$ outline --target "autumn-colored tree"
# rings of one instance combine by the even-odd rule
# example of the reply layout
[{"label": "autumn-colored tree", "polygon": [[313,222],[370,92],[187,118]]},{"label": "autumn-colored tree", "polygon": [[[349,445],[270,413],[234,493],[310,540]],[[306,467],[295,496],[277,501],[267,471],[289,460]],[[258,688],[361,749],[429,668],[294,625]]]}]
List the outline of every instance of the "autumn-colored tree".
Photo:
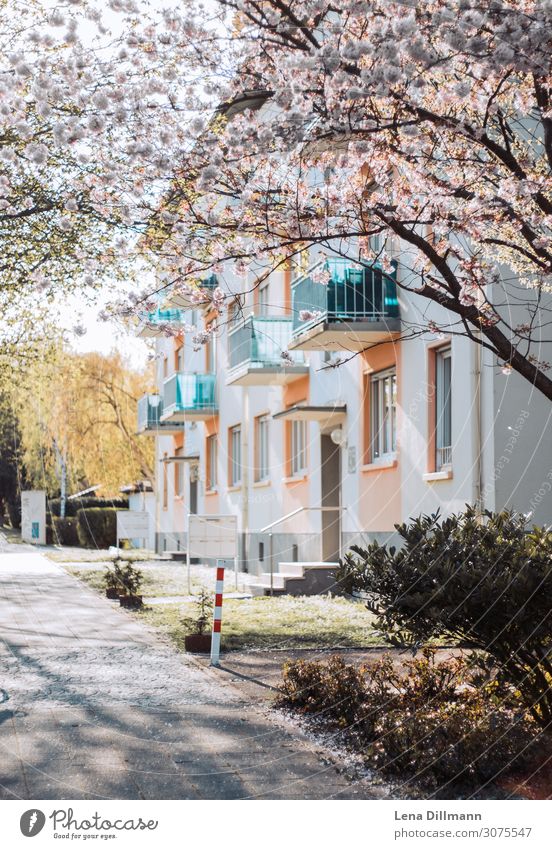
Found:
[{"label": "autumn-colored tree", "polygon": [[59,492],[64,481],[68,493],[99,484],[104,495],[117,495],[121,485],[136,479],[154,479],[152,442],[136,434],[136,402],[148,378],[144,373],[130,369],[119,352],[104,355],[96,352],[77,354],[59,346],[54,361],[38,364],[29,369],[17,392],[18,410],[25,466],[33,485],[45,488],[52,494]]}]

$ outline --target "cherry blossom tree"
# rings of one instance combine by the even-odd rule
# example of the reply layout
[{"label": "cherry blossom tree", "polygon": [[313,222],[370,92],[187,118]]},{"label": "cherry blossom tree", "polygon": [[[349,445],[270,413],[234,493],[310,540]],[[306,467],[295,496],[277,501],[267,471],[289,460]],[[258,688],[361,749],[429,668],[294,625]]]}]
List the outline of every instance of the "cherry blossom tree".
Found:
[{"label": "cherry blossom tree", "polygon": [[[550,338],[552,275],[552,110],[550,86],[552,3],[548,0],[251,0],[183,0],[166,9],[137,0],[113,0],[101,6],[79,0],[61,2],[6,0],[0,6],[0,238],[2,250],[0,293],[38,290],[46,298],[57,288],[93,286],[109,274],[117,297],[116,275],[141,277],[145,260],[156,269],[158,290],[191,290],[198,302],[211,301],[215,314],[224,308],[224,291],[201,288],[203,278],[230,270],[249,287],[309,247],[399,266],[398,284],[418,295],[421,320],[406,330],[462,333],[493,352],[502,368],[516,371],[552,400],[552,382],[539,348]],[[135,292],[114,310],[125,315],[152,307],[154,288],[138,282]],[[429,301],[442,305],[448,318],[432,324],[422,316]],[[376,251],[374,237],[385,237]]]},{"label": "cherry blossom tree", "polygon": [[[168,11],[150,11],[148,3],[117,0],[105,4],[68,0],[55,4],[46,0],[4,0],[0,4],[0,299],[4,319],[13,300],[33,293],[44,299],[73,288],[84,292],[102,282],[139,274],[133,249],[142,236],[159,197],[171,184],[180,153],[189,140],[193,113],[187,99],[194,94],[194,61],[185,61],[193,41],[184,33],[186,21]],[[201,94],[204,99],[209,62],[203,57]],[[190,81],[177,68],[190,69]],[[193,107],[202,101],[195,97]]]},{"label": "cherry blossom tree", "polygon": [[[552,400],[552,380],[539,349],[552,339],[552,103],[551,99],[552,3],[548,0],[286,0],[219,0],[218,7],[228,14],[217,44],[220,69],[233,66],[227,79],[221,70],[216,85],[221,105],[178,166],[182,169],[158,211],[159,249],[164,258],[168,283],[178,286],[197,276],[199,266],[210,272],[230,263],[237,274],[258,275],[258,268],[280,268],[308,246],[377,260],[389,269],[391,257],[399,262],[399,285],[418,295],[422,314],[428,301],[444,306],[448,319],[416,328],[461,333],[493,352],[503,370],[515,370]],[[373,253],[376,236],[385,236],[384,247]]]}]

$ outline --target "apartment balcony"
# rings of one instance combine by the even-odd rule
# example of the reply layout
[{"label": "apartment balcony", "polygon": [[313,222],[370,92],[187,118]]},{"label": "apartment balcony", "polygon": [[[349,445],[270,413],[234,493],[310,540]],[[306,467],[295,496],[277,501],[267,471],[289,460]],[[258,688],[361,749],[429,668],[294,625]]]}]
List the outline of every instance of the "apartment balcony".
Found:
[{"label": "apartment balcony", "polygon": [[178,309],[159,309],[152,312],[142,314],[139,320],[137,331],[137,336],[144,338],[156,338],[165,336],[167,328],[172,328],[176,325],[182,325],[184,320],[182,311]]},{"label": "apartment balcony", "polygon": [[292,319],[285,317],[260,317],[250,316],[241,324],[230,331],[228,337],[229,370],[227,385],[250,386],[273,385],[284,385],[308,373],[308,367],[305,363],[302,351],[292,352],[290,362],[282,358],[282,352],[287,350],[291,339]]},{"label": "apartment balcony", "polygon": [[293,350],[361,351],[374,345],[397,338],[400,333],[400,321],[396,285],[396,263],[391,273],[385,273],[379,264],[370,265],[354,262],[346,258],[330,257],[316,265],[292,284],[292,303],[293,321],[292,338],[289,347]]},{"label": "apartment balcony", "polygon": [[207,297],[204,303],[197,301],[197,294],[199,289],[212,290],[218,286],[218,280],[216,274],[212,274],[203,280],[196,286],[184,287],[180,290],[174,289],[168,292],[164,303],[167,308],[176,308],[183,311],[188,310],[199,309],[209,303]]},{"label": "apartment balcony", "polygon": [[183,423],[191,421],[205,421],[218,414],[215,387],[215,375],[207,373],[198,374],[178,372],[165,379],[163,386],[163,411],[159,421],[163,423]]},{"label": "apartment balcony", "polygon": [[161,396],[157,394],[147,394],[138,399],[137,412],[137,433],[140,434],[156,436],[183,432],[184,428],[183,423],[162,422],[161,418],[163,414],[163,402]]}]

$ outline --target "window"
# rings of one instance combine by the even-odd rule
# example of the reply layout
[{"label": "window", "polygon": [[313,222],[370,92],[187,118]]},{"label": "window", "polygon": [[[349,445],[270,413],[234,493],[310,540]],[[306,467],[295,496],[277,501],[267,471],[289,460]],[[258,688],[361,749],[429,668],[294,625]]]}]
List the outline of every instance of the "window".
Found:
[{"label": "window", "polygon": [[262,481],[268,479],[270,471],[269,468],[269,417],[265,415],[256,418],[256,481]]},{"label": "window", "polygon": [[241,303],[237,297],[228,307],[228,329],[230,330],[237,326],[240,322],[242,318],[243,313],[242,312]]},{"label": "window", "polygon": [[162,368],[163,378],[167,378],[168,376],[168,358],[169,357],[165,356],[163,357],[163,361]]},{"label": "window", "polygon": [[229,477],[231,486],[238,486],[241,482],[241,426],[230,427],[229,436]]},{"label": "window", "polygon": [[[174,464],[174,471],[175,475],[174,478],[175,496],[182,496],[184,491],[184,464],[181,460],[177,460]],[[175,457],[182,457],[184,454],[184,449],[180,447],[175,449]]]},{"label": "window", "polygon": [[371,462],[377,462],[392,457],[396,450],[396,398],[397,394],[396,373],[394,369],[372,375],[370,380],[371,440]]},{"label": "window", "polygon": [[175,349],[174,358],[174,367],[176,372],[184,372],[184,349],[183,345],[181,345]]},{"label": "window", "polygon": [[436,441],[435,469],[438,471],[451,465],[451,427],[452,423],[451,410],[451,348],[436,350],[435,359],[436,390],[435,401],[435,409],[436,419],[435,423]]},{"label": "window", "polygon": [[164,453],[162,463],[163,489],[163,510],[168,510],[168,472],[167,455],[168,454]]},{"label": "window", "polygon": [[212,491],[216,489],[217,483],[217,443],[218,437],[216,434],[208,437],[207,440],[207,453],[206,451],[207,463],[206,475],[207,481],[207,487],[208,491]]},{"label": "window", "polygon": [[205,345],[206,357],[206,369],[207,373],[215,373],[216,349],[216,340],[213,334]]},{"label": "window", "polygon": [[303,420],[291,422],[290,458],[291,476],[297,476],[304,474],[307,468],[307,422]]},{"label": "window", "polygon": [[258,294],[258,301],[257,310],[259,317],[268,316],[269,312],[269,285],[267,281],[261,286],[259,287]]}]

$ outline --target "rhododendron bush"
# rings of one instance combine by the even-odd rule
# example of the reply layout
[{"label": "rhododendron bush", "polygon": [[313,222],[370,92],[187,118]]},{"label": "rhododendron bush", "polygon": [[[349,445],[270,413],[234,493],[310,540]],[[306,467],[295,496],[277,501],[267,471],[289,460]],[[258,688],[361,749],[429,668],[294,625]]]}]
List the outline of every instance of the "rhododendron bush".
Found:
[{"label": "rhododendron bush", "polygon": [[[224,310],[224,278],[248,290],[272,269],[283,268],[309,247],[379,261],[386,270],[397,260],[399,285],[419,294],[420,316],[428,299],[447,310],[432,317],[431,330],[465,334],[492,351],[504,369],[514,369],[552,399],[552,381],[539,342],[548,338],[552,287],[552,113],[550,86],[552,3],[548,0],[396,0],[210,0],[182,0],[167,10],[129,0],[114,0],[103,9],[76,0],[56,5],[8,0],[0,9],[3,47],[0,74],[0,112],[3,124],[0,152],[0,219],[5,279],[18,286],[34,285],[48,293],[55,283],[90,285],[105,273],[137,274],[139,257],[155,266],[158,290],[193,288],[215,272],[222,286],[196,296],[214,298],[215,313]],[[118,311],[131,312],[153,304],[152,291],[140,287]],[[404,328],[408,335],[428,328],[422,319]]]}]

